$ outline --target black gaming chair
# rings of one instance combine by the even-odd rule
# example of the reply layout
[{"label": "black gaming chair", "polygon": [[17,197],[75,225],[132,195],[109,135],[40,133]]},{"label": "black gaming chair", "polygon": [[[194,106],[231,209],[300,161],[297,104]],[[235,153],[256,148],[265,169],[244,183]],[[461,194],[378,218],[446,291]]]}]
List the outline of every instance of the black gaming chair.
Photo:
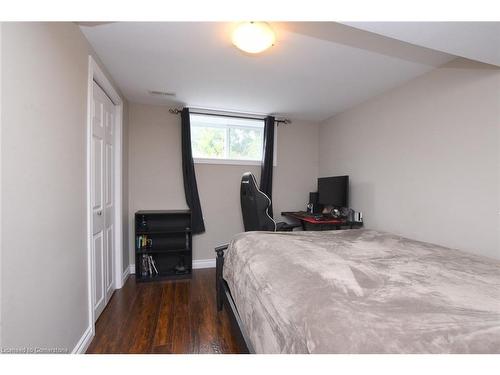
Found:
[{"label": "black gaming chair", "polygon": [[283,222],[276,223],[274,219],[268,215],[268,211],[271,201],[267,195],[258,189],[255,178],[252,173],[248,172],[243,174],[241,181],[240,196],[242,213],[245,231],[291,231],[300,225],[293,225]]}]

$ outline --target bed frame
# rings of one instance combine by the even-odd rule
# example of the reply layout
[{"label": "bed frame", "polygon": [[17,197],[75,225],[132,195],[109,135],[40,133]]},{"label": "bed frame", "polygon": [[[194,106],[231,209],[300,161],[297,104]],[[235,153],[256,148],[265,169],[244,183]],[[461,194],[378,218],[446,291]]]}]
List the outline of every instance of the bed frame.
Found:
[{"label": "bed frame", "polygon": [[216,260],[216,287],[217,309],[220,313],[225,305],[229,316],[233,330],[236,335],[237,340],[239,344],[243,349],[243,353],[248,354],[255,354],[255,351],[244,327],[227,283],[223,278],[224,252],[229,247],[228,243],[214,248],[217,255]]}]

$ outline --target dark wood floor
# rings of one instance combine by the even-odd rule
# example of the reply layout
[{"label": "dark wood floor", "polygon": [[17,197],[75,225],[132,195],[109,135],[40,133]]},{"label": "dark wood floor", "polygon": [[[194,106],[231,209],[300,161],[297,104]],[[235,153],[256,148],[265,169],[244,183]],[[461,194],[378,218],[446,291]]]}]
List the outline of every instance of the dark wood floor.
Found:
[{"label": "dark wood floor", "polygon": [[230,321],[226,311],[217,312],[215,300],[215,269],[193,270],[193,279],[187,280],[147,283],[136,283],[133,276],[129,278],[123,288],[115,292],[108,305],[96,323],[96,334],[86,353],[239,353],[241,349],[232,331]]}]

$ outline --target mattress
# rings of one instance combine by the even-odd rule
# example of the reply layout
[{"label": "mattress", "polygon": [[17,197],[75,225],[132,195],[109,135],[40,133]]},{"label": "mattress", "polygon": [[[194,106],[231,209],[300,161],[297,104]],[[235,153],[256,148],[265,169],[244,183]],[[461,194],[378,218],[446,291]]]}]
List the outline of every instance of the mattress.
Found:
[{"label": "mattress", "polygon": [[372,230],[353,230],[313,232],[248,232],[237,235],[231,243],[225,255],[223,275],[228,284],[246,332],[257,353],[500,353],[500,261]]}]

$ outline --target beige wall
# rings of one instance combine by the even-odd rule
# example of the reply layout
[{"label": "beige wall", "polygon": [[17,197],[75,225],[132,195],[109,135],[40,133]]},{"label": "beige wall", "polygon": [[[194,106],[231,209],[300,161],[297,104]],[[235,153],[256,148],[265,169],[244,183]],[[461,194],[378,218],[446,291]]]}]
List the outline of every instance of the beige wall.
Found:
[{"label": "beige wall", "polygon": [[76,25],[72,23],[5,23],[2,28],[1,65],[2,82],[1,86],[2,126],[1,152],[2,210],[1,214],[2,248],[1,270],[2,282],[2,347],[54,347],[72,350],[88,327],[87,253],[86,241],[86,144],[88,55],[92,50]]},{"label": "beige wall", "polygon": [[[180,117],[168,113],[168,107],[130,104],[129,164],[130,200],[130,261],[134,263],[133,248],[133,213],[141,209],[167,209],[186,208],[183,186],[181,163],[181,148]],[[239,197],[239,187],[241,176],[245,171],[251,171],[259,177],[261,168],[257,166],[196,164],[195,168],[206,228],[206,233],[194,237],[194,259],[214,259],[213,249],[216,245],[227,242],[237,233],[243,231]],[[278,140],[277,151],[278,165],[274,171],[274,211],[277,218],[282,210],[304,209],[308,198],[308,192],[315,189],[318,167],[318,124],[295,122],[290,125],[278,127]]]},{"label": "beige wall", "polygon": [[412,238],[435,243],[500,259],[499,239],[500,187],[500,132],[500,70],[491,66],[458,59],[400,87],[377,97],[329,120],[320,127],[320,176],[346,174],[351,178],[351,207],[363,211],[366,226],[399,234]]}]

